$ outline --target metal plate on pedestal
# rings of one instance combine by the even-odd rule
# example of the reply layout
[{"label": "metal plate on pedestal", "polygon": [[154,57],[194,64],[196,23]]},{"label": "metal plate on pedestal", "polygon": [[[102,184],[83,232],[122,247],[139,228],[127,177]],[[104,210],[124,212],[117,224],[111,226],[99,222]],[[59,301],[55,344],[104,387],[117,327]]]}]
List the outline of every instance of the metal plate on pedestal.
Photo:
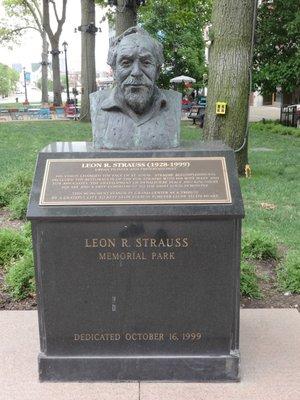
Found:
[{"label": "metal plate on pedestal", "polygon": [[225,157],[160,157],[158,158],[123,158],[109,159],[105,158],[67,159],[48,159],[46,163],[41,194],[39,204],[43,206],[84,205],[154,204],[232,204]]}]

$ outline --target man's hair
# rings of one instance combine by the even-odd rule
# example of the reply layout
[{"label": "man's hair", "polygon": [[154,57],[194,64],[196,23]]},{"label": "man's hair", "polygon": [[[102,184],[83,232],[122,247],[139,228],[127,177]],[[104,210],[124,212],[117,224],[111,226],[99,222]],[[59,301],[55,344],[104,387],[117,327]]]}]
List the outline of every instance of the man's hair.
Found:
[{"label": "man's hair", "polygon": [[135,26],[128,29],[123,33],[112,41],[109,49],[107,63],[115,70],[118,50],[119,45],[125,37],[133,34],[137,34],[142,36],[146,39],[150,41],[153,47],[154,52],[157,62],[157,66],[161,67],[164,61],[163,50],[163,46],[155,39],[149,35],[149,33],[142,28],[137,26]]}]

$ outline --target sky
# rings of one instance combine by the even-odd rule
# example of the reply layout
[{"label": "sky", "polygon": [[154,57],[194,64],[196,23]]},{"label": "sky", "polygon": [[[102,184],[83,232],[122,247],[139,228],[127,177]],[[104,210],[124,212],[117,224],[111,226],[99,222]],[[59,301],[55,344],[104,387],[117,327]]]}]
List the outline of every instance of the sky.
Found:
[{"label": "sky", "polygon": [[[66,21],[63,27],[63,31],[61,37],[61,43],[65,41],[68,43],[68,67],[70,71],[79,71],[81,62],[81,36],[80,32],[75,33],[74,29],[80,26],[81,19],[80,4],[80,0],[68,0],[67,7],[67,14]],[[32,30],[24,35],[20,46],[16,45],[10,50],[2,45],[0,48],[0,62],[10,66],[14,63],[19,63],[29,71],[30,63],[37,63],[41,62],[41,39],[39,33]],[[106,63],[108,48],[108,26],[107,21],[100,23],[103,16],[103,10],[96,6],[96,27],[101,26],[102,32],[96,34],[96,66],[97,72],[110,70]],[[2,0],[0,0],[0,19],[4,16]],[[62,1],[58,0],[58,5]]]}]

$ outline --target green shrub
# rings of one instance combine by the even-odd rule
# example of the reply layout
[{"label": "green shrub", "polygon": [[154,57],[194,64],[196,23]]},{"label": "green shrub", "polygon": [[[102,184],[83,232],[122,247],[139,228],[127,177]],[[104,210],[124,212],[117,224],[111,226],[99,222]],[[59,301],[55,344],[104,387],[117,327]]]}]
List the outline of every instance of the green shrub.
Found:
[{"label": "green shrub", "polygon": [[259,231],[250,230],[243,234],[242,241],[242,259],[277,259],[278,257],[277,249],[277,245],[274,238]]},{"label": "green shrub", "polygon": [[17,174],[12,176],[8,180],[1,182],[0,187],[0,207],[7,206],[16,198],[19,198],[20,196],[29,195],[30,190],[32,183],[32,175],[29,173],[21,172]]},{"label": "green shrub", "polygon": [[26,215],[28,202],[28,194],[23,194],[21,195],[12,199],[13,200],[9,203],[8,208],[11,212],[11,218],[14,219],[26,219]]},{"label": "green shrub", "polygon": [[4,266],[6,269],[10,262],[25,254],[26,251],[31,248],[31,243],[30,238],[19,232],[11,229],[4,229],[0,231],[0,266]]},{"label": "green shrub", "polygon": [[258,282],[258,278],[255,271],[255,267],[252,265],[243,261],[242,260],[241,264],[240,289],[241,295],[252,298],[259,299],[262,297],[259,287]]},{"label": "green shrub", "polygon": [[12,297],[16,300],[21,300],[27,297],[31,294],[35,292],[34,268],[33,255],[32,251],[27,251],[23,256],[12,264],[6,274],[5,278],[5,282],[8,291]]},{"label": "green shrub", "polygon": [[282,290],[286,290],[295,293],[300,293],[300,251],[290,251],[287,256],[285,260],[280,264],[277,270],[277,275],[279,286]]}]

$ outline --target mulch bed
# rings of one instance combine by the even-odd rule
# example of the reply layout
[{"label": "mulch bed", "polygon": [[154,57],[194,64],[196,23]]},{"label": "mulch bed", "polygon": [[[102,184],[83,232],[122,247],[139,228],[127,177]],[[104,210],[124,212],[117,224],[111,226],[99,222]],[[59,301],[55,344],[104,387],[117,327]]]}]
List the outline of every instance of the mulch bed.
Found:
[{"label": "mulch bed", "polygon": [[[292,294],[288,292],[282,293],[278,291],[276,283],[276,262],[272,260],[268,261],[260,261],[255,263],[257,273],[260,279],[260,286],[262,294],[262,299],[253,299],[245,297],[241,297],[241,308],[297,308],[300,312],[300,295],[296,294]],[[3,280],[3,272],[0,268],[0,310],[35,310],[37,307],[36,298],[33,296],[21,301],[14,301],[5,290]],[[0,229],[7,228],[16,229],[20,229],[24,223],[18,220],[10,220],[10,216],[8,211],[0,209]]]}]

